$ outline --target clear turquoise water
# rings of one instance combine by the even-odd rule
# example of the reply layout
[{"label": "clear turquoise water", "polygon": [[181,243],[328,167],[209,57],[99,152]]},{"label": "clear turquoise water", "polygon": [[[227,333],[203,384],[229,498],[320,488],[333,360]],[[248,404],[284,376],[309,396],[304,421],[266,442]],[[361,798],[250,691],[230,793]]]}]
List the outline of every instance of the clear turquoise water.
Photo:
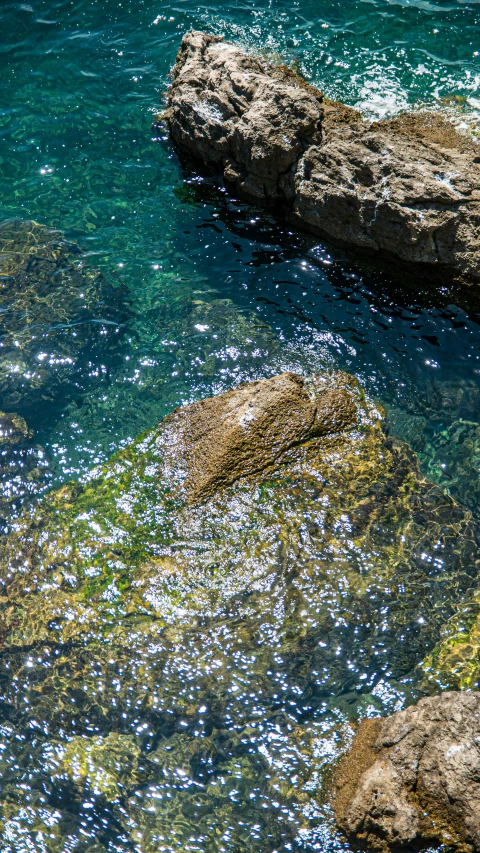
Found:
[{"label": "clear turquoise water", "polygon": [[[387,115],[414,104],[437,100],[461,122],[480,126],[480,3],[378,0],[225,3],[200,5],[189,0],[169,5],[146,0],[2,3],[1,4],[0,17],[2,80],[0,91],[0,218],[27,217],[61,229],[80,245],[85,263],[100,268],[112,283],[127,290],[129,313],[106,358],[92,346],[90,357],[79,361],[65,386],[32,408],[27,384],[19,412],[25,416],[44,449],[55,482],[80,476],[180,403],[229,388],[240,381],[291,369],[307,373],[333,365],[347,368],[386,406],[392,431],[412,444],[426,471],[478,514],[480,447],[480,329],[474,303],[439,285],[429,292],[344,260],[333,248],[291,231],[265,212],[238,201],[199,174],[184,173],[167,139],[156,137],[150,126],[162,101],[181,34],[190,28],[206,29],[296,63],[304,75],[330,95],[360,107],[369,116]],[[77,826],[62,851],[144,851],[117,840],[113,821],[106,811],[107,832],[85,849]],[[308,849],[324,850],[327,843],[321,827],[306,844]],[[16,850],[50,851],[48,841],[32,840],[20,847]],[[390,693],[384,707],[393,707]]]}]

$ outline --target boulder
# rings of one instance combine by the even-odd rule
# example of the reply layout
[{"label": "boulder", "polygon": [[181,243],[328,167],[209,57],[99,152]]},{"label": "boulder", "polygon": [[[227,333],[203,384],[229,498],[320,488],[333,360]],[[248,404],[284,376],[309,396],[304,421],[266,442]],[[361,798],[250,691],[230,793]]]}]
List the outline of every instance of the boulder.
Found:
[{"label": "boulder", "polygon": [[209,164],[218,164],[224,169],[226,178],[237,185],[247,195],[258,200],[293,199],[292,179],[298,159],[307,146],[320,139],[323,96],[288,69],[275,68],[218,37],[192,31],[184,37],[177,57],[169,100],[168,119],[173,140],[180,146]]},{"label": "boulder", "polygon": [[300,226],[348,246],[382,252],[409,262],[447,267],[470,278],[480,278],[480,147],[474,139],[459,133],[450,121],[432,111],[405,114],[394,120],[367,123],[356,110],[329,101],[289,69],[248,54],[221,38],[193,31],[184,36],[174,69],[166,116],[173,141],[182,149],[223,171],[224,177],[242,194],[258,201],[283,203]]},{"label": "boulder", "polygon": [[240,478],[263,470],[272,464],[290,448],[312,438],[339,432],[355,425],[357,414],[353,390],[348,391],[348,377],[345,376],[344,387],[333,386],[326,375],[307,380],[293,373],[284,373],[272,378],[244,384],[229,392],[178,409],[165,420],[170,447],[173,451],[172,465],[184,470],[184,485],[188,502],[195,502],[210,496],[226,485],[230,485]]},{"label": "boulder", "polygon": [[[125,845],[156,853],[161,837],[186,851],[195,832],[199,849],[220,853],[226,849],[258,853],[297,845],[299,833],[317,832],[320,789],[331,764],[332,744],[325,733],[325,708],[338,701],[352,719],[366,706],[383,710],[378,683],[405,682],[439,637],[439,628],[452,615],[453,605],[475,583],[478,529],[470,513],[422,475],[411,449],[387,436],[381,412],[354,378],[338,371],[306,378],[284,374],[181,408],[141,435],[84,479],[50,491],[17,518],[8,535],[0,537],[0,680],[6,749],[0,753],[0,810],[25,831],[20,842],[57,833],[50,849],[62,851],[78,831],[83,840],[84,813],[69,804],[95,800],[124,832]],[[346,719],[343,711],[330,719],[340,739]],[[35,725],[31,739],[22,734]],[[54,792],[45,804],[43,792]]]},{"label": "boulder", "polygon": [[450,849],[480,851],[480,693],[447,692],[440,695],[421,699],[419,703],[386,719],[365,719],[360,725],[352,746],[337,770],[333,805],[338,824],[353,844],[372,850],[382,851],[425,848],[435,844],[444,844]]}]

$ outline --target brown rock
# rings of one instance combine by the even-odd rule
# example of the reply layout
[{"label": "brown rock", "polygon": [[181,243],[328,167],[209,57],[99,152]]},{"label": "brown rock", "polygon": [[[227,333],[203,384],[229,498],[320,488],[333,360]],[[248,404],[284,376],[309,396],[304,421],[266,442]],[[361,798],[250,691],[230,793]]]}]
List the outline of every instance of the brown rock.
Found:
[{"label": "brown rock", "polygon": [[344,374],[324,375],[305,379],[293,373],[284,373],[272,378],[244,384],[231,391],[175,410],[166,420],[169,449],[176,468],[180,467],[184,473],[184,484],[188,502],[193,503],[209,497],[219,488],[231,484],[241,477],[264,470],[290,448],[312,438],[338,432],[354,426],[357,416],[352,379]]},{"label": "brown rock", "polygon": [[442,265],[473,278],[480,278],[480,146],[471,138],[460,135],[449,121],[431,112],[407,114],[396,119],[369,124],[353,109],[321,99],[322,95],[287,68],[275,66],[213,36],[193,31],[184,36],[176,62],[166,115],[174,142],[208,164],[222,168],[224,176],[244,195],[262,201],[283,201],[300,226],[354,247],[388,253],[409,262]]},{"label": "brown rock", "polygon": [[276,68],[217,37],[198,32],[191,32],[184,37],[177,57],[169,99],[168,118],[173,141],[208,164],[217,164],[223,167],[226,179],[237,185],[244,194],[259,200],[293,198],[292,169],[307,146],[320,138],[322,96],[288,69]]},{"label": "brown rock", "polygon": [[384,720],[372,719],[361,723],[351,749],[343,759],[336,773],[333,807],[338,824],[350,841],[359,847],[382,851],[425,848],[432,844],[444,844],[449,848],[463,851],[480,850],[480,693],[447,692],[438,696],[421,699],[419,703]]}]

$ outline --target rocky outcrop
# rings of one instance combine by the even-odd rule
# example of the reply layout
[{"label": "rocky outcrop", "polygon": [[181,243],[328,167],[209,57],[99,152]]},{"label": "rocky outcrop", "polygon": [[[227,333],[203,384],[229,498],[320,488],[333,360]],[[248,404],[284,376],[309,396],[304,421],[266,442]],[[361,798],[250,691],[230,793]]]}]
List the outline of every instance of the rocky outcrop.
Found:
[{"label": "rocky outcrop", "polygon": [[299,225],[353,247],[384,252],[410,262],[439,265],[474,278],[480,278],[480,145],[459,133],[447,119],[429,112],[407,114],[397,119],[369,124],[363,121],[359,113],[343,105],[324,101],[321,94],[287,68],[276,66],[214,36],[192,31],[184,36],[175,64],[166,115],[174,143],[206,163],[222,169],[224,176],[240,193],[259,201],[284,203]]},{"label": "rocky outcrop", "polygon": [[172,137],[176,143],[207,163],[220,165],[224,170],[226,178],[237,185],[247,195],[258,200],[293,199],[294,168],[305,148],[321,138],[322,97],[319,92],[305,84],[289,69],[274,68],[220,38],[193,31],[184,37],[177,59],[169,102],[168,116]]},{"label": "rocky outcrop", "polygon": [[372,850],[415,849],[443,843],[450,849],[480,851],[480,693],[447,692],[441,695],[422,699],[419,703],[386,719],[367,719],[361,723],[351,749],[343,760],[337,772],[334,808],[338,824],[352,842]]},{"label": "rocky outcrop", "polygon": [[[184,850],[192,846],[192,824],[199,825],[199,847],[210,852],[283,850],[318,821],[316,797],[331,762],[332,732],[312,722],[312,704],[337,702],[351,714],[366,706],[385,707],[375,687],[379,679],[406,679],[436,641],[453,605],[475,582],[478,532],[470,513],[422,475],[409,447],[386,436],[381,414],[353,377],[334,372],[305,379],[289,373],[249,384],[209,400],[181,408],[123,448],[88,477],[51,490],[17,518],[7,536],[0,536],[0,677],[8,747],[0,755],[0,805],[12,823],[27,813],[31,833],[47,832],[51,851],[63,849],[73,832],[71,803],[103,798],[131,848],[157,852],[160,837]],[[40,792],[55,790],[51,819],[43,798],[31,800],[32,785],[18,786],[19,768]],[[33,722],[42,734],[39,748],[18,735]],[[334,725],[340,742],[345,716],[335,710]],[[265,755],[263,732],[274,733],[274,749]]]},{"label": "rocky outcrop", "polygon": [[269,379],[245,384],[224,394],[203,400],[175,411],[164,422],[170,434],[168,442],[174,453],[172,464],[185,471],[184,485],[188,502],[192,503],[210,496],[222,487],[230,485],[240,478],[263,470],[272,464],[290,448],[312,438],[339,432],[356,424],[357,412],[354,397],[355,391],[348,392],[348,377],[344,375],[344,387],[339,387],[337,375],[334,385],[326,376],[317,376],[307,380],[293,373],[284,373]]}]

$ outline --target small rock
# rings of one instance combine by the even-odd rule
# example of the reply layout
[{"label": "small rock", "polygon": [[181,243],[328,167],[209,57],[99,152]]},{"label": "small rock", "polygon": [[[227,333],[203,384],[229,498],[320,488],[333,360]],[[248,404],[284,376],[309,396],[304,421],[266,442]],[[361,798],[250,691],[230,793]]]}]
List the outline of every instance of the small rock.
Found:
[{"label": "small rock", "polygon": [[337,822],[350,841],[359,847],[382,851],[428,847],[433,844],[445,844],[448,848],[463,851],[480,851],[480,693],[447,692],[437,696],[424,698],[419,703],[386,719],[367,719],[361,723],[352,746],[337,769],[333,805]]},{"label": "small rock", "polygon": [[25,419],[16,413],[6,413],[0,411],[0,451],[2,451],[23,443],[32,437],[33,433],[28,427]]}]

